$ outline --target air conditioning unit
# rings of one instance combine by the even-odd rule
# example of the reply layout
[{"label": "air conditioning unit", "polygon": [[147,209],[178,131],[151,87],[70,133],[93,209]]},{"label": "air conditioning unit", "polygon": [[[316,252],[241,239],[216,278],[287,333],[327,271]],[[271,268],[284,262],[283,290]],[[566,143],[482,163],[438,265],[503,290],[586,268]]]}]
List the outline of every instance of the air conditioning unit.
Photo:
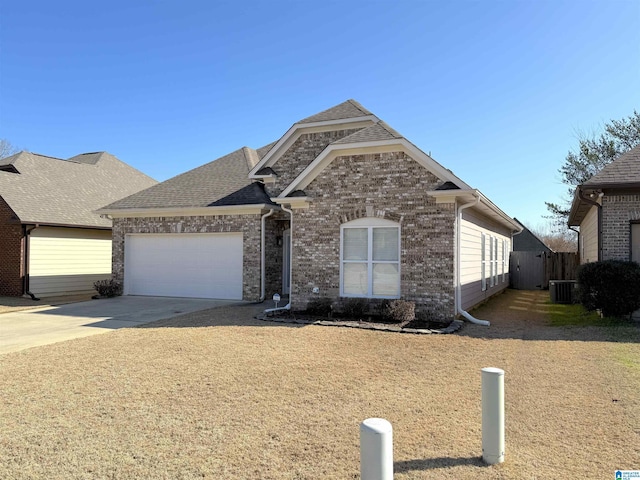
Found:
[{"label": "air conditioning unit", "polygon": [[569,304],[576,303],[577,299],[577,291],[578,285],[576,280],[549,280],[549,286],[550,294],[552,303],[565,304]]}]

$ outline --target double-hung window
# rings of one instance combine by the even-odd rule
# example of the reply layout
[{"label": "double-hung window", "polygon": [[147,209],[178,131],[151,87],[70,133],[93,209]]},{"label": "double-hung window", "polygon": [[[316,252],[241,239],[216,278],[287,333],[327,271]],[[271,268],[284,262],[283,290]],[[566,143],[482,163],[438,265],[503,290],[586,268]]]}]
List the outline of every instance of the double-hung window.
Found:
[{"label": "double-hung window", "polygon": [[340,294],[347,297],[384,298],[400,298],[400,227],[397,223],[387,220],[375,218],[362,218],[343,224],[341,229]]}]

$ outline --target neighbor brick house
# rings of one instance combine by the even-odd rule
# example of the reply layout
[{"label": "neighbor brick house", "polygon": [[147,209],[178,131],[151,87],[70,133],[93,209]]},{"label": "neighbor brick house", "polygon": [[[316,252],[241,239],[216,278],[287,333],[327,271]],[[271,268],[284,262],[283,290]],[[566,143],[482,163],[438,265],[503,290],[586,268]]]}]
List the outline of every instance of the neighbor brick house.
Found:
[{"label": "neighbor brick house", "polygon": [[417,308],[438,319],[452,319],[458,311],[470,308],[508,286],[508,262],[512,232],[521,230],[517,223],[487,199],[356,102],[351,100],[295,123],[278,141],[256,150],[244,147],[219,159],[104,207],[99,211],[113,217],[113,272],[116,279],[124,282],[125,294],[208,297],[258,301],[277,293],[290,295],[291,309],[304,309],[313,298],[328,297],[338,302],[345,298],[391,299],[400,298],[416,302]]},{"label": "neighbor brick house", "polygon": [[19,296],[29,293],[39,297],[92,291],[94,281],[111,277],[111,221],[93,212],[107,201],[119,199],[157,183],[152,179],[105,152],[81,154],[65,160],[27,152],[20,153],[0,160],[0,295]]},{"label": "neighbor brick house", "polygon": [[570,212],[568,225],[580,227],[579,248],[581,263],[605,260],[633,260],[640,263],[640,145],[620,156],[587,181],[577,187]]}]

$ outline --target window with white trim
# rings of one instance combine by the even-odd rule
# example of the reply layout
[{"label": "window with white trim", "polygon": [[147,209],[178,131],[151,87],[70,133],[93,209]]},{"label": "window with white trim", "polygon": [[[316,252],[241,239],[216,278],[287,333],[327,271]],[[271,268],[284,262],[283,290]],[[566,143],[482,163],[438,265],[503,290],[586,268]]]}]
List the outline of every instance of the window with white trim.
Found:
[{"label": "window with white trim", "polygon": [[374,218],[362,218],[341,225],[340,295],[347,297],[382,298],[400,298],[400,225],[389,220]]},{"label": "window with white trim", "polygon": [[507,266],[508,258],[507,240],[503,239],[502,242],[502,282],[504,283],[506,280],[506,273],[508,269],[508,264]]},{"label": "window with white trim", "polygon": [[486,234],[481,232],[481,287],[482,291],[486,291],[487,287],[486,276]]},{"label": "window with white trim", "polygon": [[498,285],[498,279],[499,281],[498,274],[498,238],[494,236],[493,248],[494,246],[493,259],[494,265],[493,272],[494,274],[493,285]]}]

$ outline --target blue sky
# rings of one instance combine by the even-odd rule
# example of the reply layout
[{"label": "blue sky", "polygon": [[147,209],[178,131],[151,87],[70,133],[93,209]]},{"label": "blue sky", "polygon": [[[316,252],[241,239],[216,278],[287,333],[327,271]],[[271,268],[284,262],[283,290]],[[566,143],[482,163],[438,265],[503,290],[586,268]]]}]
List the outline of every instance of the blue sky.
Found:
[{"label": "blue sky", "polygon": [[479,189],[510,215],[534,227],[544,222],[545,200],[559,201],[566,191],[557,172],[569,150],[575,147],[577,131],[598,132],[604,122],[629,116],[640,107],[640,2],[636,0],[578,1],[304,1],[111,1],[107,2],[0,0],[0,136],[20,148],[64,159],[79,153],[105,150],[161,181],[247,145],[256,149],[279,138],[296,121],[353,97],[473,187]]}]

